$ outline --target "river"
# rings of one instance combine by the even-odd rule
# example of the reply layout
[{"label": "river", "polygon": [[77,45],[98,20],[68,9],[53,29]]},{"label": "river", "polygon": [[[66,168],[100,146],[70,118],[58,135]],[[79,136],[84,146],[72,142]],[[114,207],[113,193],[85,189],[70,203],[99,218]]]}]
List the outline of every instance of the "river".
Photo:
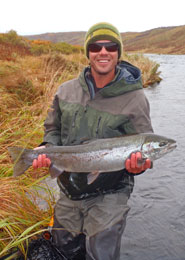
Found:
[{"label": "river", "polygon": [[167,136],[176,140],[178,145],[175,151],[156,161],[155,160],[153,169],[147,171],[143,174],[135,177],[135,187],[129,202],[131,209],[127,218],[127,222],[122,241],[121,256],[121,260],[185,260],[185,55],[158,55],[152,54],[147,56],[160,64],[161,77],[163,78],[159,85],[145,89],[145,93],[148,98],[150,103],[152,123],[155,133]]}]

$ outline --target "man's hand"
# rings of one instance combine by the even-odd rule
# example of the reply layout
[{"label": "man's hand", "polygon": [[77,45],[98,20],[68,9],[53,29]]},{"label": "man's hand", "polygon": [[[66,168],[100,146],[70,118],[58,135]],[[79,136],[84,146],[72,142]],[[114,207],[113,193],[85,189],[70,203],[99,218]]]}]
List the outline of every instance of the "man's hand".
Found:
[{"label": "man's hand", "polygon": [[[51,160],[45,156],[47,155],[45,154],[40,154],[37,159],[34,159],[32,165],[34,169],[40,168],[43,167],[50,167],[51,163]],[[42,147],[38,147],[33,150],[36,150],[45,148],[45,146],[40,146]]]},{"label": "man's hand", "polygon": [[146,159],[143,163],[139,163],[142,162],[142,156],[141,152],[135,152],[137,153],[132,153],[130,157],[130,158],[125,161],[125,169],[129,172],[135,174],[142,173],[140,172],[147,170],[145,169],[151,168],[151,161],[150,159]]}]

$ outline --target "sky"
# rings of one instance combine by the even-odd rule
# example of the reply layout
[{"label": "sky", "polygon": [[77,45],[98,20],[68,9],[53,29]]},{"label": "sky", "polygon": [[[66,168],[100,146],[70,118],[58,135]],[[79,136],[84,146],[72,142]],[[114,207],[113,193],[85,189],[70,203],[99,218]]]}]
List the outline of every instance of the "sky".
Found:
[{"label": "sky", "polygon": [[185,0],[170,0],[172,1],[158,0],[153,1],[149,0],[48,0],[2,0],[0,6],[0,33],[5,33],[11,30],[15,30],[20,35],[32,35],[46,33],[62,32],[81,31],[86,31],[94,24],[100,22],[108,22],[114,24],[120,32],[140,32],[160,27],[185,25],[185,17],[184,13],[185,7]]}]

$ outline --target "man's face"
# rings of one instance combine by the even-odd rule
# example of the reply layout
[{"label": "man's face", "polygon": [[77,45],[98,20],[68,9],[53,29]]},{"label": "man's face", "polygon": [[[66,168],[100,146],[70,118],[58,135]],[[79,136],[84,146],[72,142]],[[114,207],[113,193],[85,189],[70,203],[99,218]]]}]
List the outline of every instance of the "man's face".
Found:
[{"label": "man's face", "polygon": [[[98,52],[94,52],[89,50],[89,57],[92,73],[94,73],[100,75],[106,75],[110,74],[115,73],[115,66],[117,65],[118,59],[118,52],[117,48],[115,51],[109,51],[103,46],[101,50]],[[99,41],[94,42],[96,43],[111,43],[111,41],[106,40],[103,40]]]}]

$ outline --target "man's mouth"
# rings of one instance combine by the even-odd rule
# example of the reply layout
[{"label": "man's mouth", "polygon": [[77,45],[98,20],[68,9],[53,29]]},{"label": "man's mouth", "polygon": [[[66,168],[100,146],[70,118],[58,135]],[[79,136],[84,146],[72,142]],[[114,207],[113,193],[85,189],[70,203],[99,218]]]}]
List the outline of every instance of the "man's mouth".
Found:
[{"label": "man's mouth", "polygon": [[100,63],[108,63],[110,61],[107,59],[102,59],[97,61]]}]

